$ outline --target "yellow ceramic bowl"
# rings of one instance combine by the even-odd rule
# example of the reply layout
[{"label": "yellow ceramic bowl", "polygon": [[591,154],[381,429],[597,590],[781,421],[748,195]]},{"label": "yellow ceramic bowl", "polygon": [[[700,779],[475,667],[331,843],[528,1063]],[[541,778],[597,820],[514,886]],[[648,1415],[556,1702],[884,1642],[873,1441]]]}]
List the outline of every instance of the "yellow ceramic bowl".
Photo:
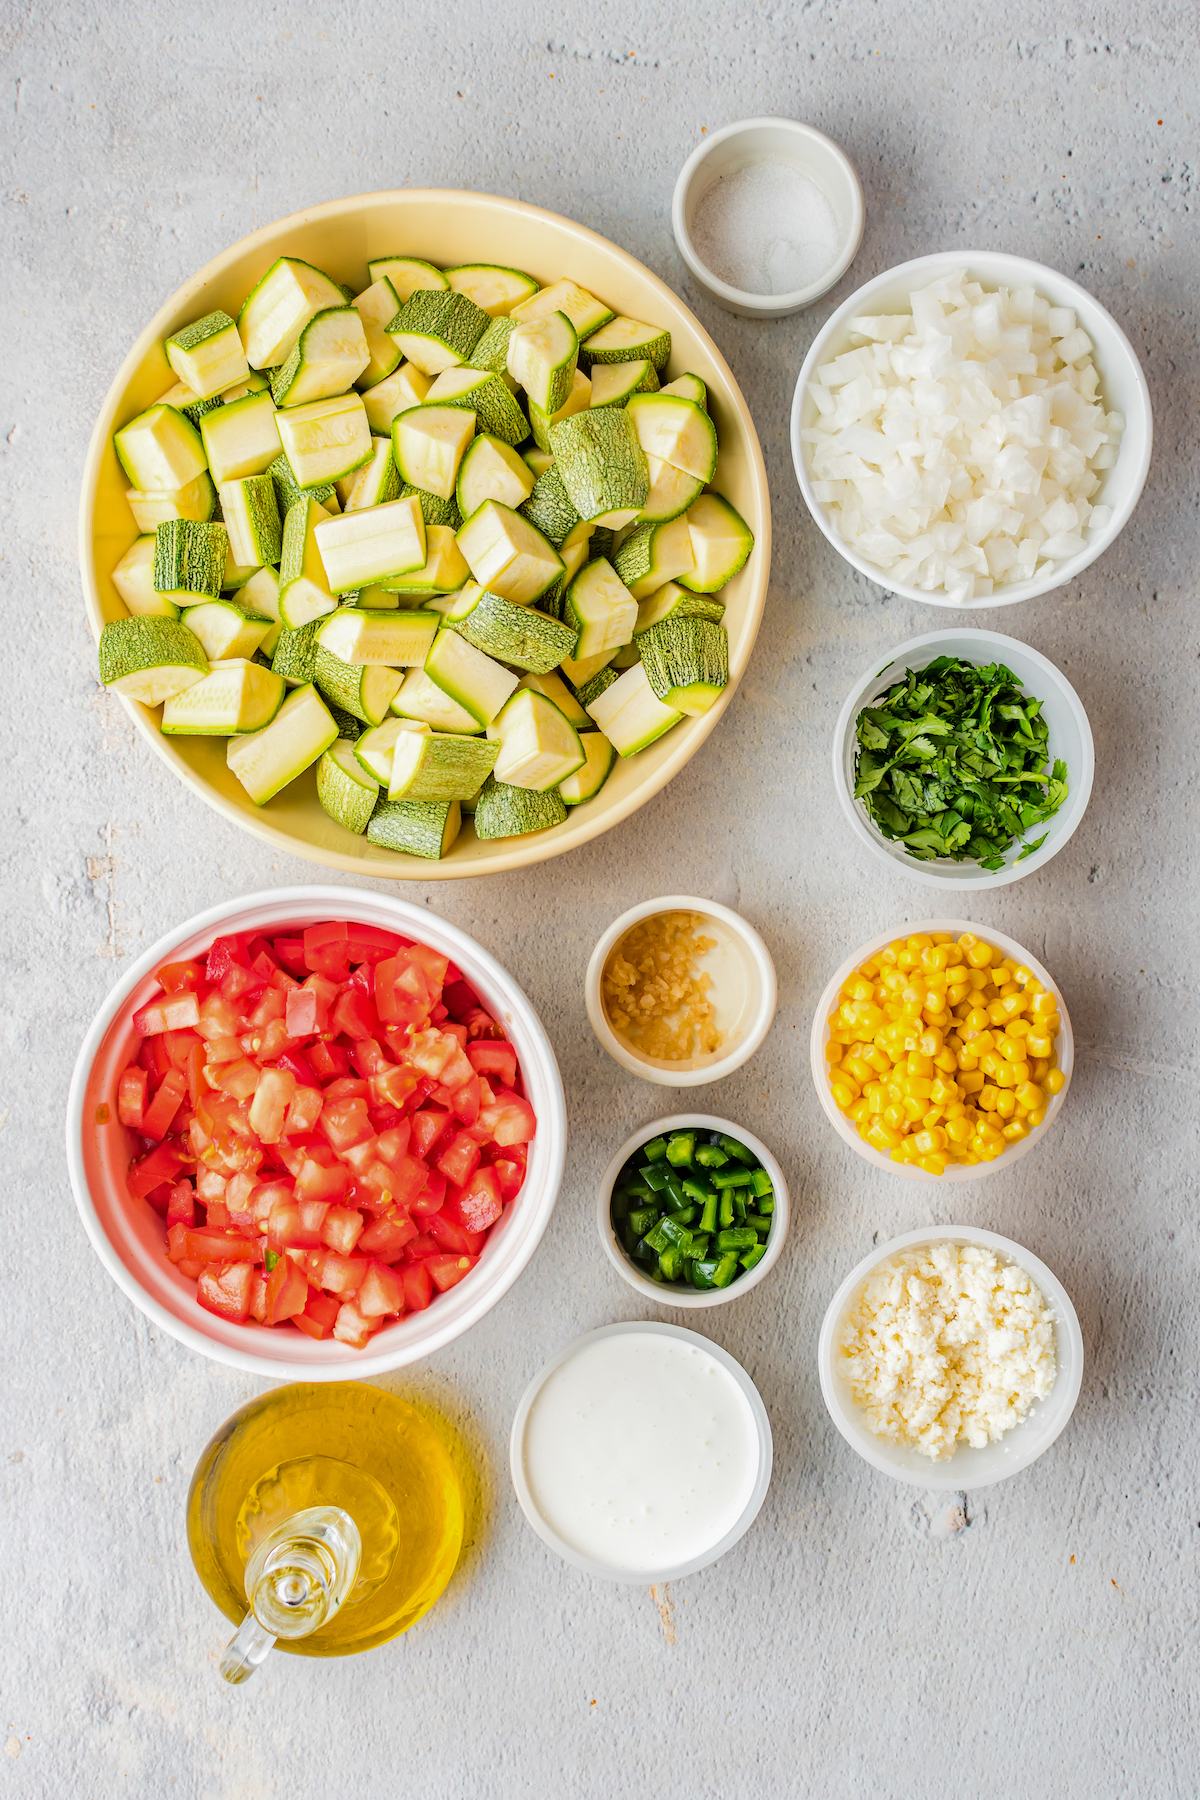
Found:
[{"label": "yellow ceramic bowl", "polygon": [[107,396],[90,444],[81,502],[80,551],[86,605],[94,634],[126,610],[111,581],[113,567],[138,535],[124,494],[128,485],[112,447],[112,434],[173,384],[162,341],[185,322],[218,307],[236,315],[246,294],[277,256],[297,254],[360,291],[367,283],[366,260],[393,252],[416,255],[446,266],[471,261],[521,267],[545,284],[565,275],[594,291],[616,310],[671,329],[670,379],[690,369],[705,381],[721,447],[714,485],[741,513],[755,534],[756,545],[745,568],[723,592],[730,643],[730,683],[708,715],[682,722],[655,745],[617,766],[600,793],[549,832],[479,843],[469,822],[448,857],[438,863],[387,852],[337,825],[319,806],[313,769],[259,809],[227,770],[225,739],[166,738],[158,730],[158,711],[125,701],[139,729],[165,763],[210,807],[278,848],[363,877],[425,880],[488,874],[525,866],[573,849],[613,827],[655,795],[688,760],[721,717],[749,660],[765,600],[770,562],[770,508],[763,458],[750,413],[724,359],[692,314],[665,285],[628,254],[581,225],[518,201],[452,190],[399,190],[351,197],[311,208],[264,228],[221,254],[176,292],[139,335]]}]

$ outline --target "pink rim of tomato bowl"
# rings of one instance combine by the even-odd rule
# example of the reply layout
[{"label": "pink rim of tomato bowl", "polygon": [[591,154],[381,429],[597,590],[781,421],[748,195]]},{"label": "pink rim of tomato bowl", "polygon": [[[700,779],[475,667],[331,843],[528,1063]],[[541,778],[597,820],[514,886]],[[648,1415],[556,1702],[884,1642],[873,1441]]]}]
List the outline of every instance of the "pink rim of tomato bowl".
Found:
[{"label": "pink rim of tomato bowl", "polygon": [[[533,1257],[551,1216],[561,1184],[566,1152],[566,1105],[555,1055],[539,1019],[511,975],[466,933],[424,908],[388,895],[337,886],[310,886],[246,896],[211,907],[165,935],[116,983],[87,1032],[74,1069],[67,1108],[67,1161],[76,1203],[91,1245],[112,1279],[145,1316],[187,1347],[228,1366],[275,1379],[315,1381],[366,1378],[405,1366],[443,1347],[467,1331],[503,1297]],[[116,1083],[137,1050],[132,1013],[157,991],[153,972],[165,962],[195,954],[224,932],[309,925],[338,917],[381,927],[428,943],[454,961],[507,1032],[517,1052],[527,1095],[538,1119],[524,1186],[492,1229],[475,1270],[424,1309],[378,1331],[362,1352],[331,1339],[316,1341],[296,1330],[226,1322],[198,1306],[195,1286],[166,1260],[164,1223],[146,1201],[129,1197],[125,1185],[131,1134],[117,1121]],[[96,1118],[103,1105],[111,1116]]]}]

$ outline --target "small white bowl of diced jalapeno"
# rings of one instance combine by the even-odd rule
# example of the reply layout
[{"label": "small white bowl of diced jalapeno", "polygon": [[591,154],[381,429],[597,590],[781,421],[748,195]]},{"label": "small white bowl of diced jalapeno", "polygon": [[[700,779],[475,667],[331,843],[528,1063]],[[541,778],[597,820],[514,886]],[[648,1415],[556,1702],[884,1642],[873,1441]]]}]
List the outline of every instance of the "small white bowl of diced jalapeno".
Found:
[{"label": "small white bowl of diced jalapeno", "polygon": [[722,1304],[743,1294],[762,1280],[780,1257],[789,1221],[787,1186],[780,1164],[761,1141],[734,1123],[710,1115],[684,1114],[663,1119],[640,1129],[616,1152],[600,1183],[597,1217],[602,1244],[616,1270],[631,1287],[662,1304],[686,1309]]}]

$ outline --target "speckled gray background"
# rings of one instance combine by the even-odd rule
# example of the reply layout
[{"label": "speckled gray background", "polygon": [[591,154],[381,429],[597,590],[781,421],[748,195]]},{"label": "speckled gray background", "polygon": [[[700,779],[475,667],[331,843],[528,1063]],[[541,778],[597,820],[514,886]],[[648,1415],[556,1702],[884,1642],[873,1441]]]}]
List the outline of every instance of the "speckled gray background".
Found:
[{"label": "speckled gray background", "polygon": [[[10,650],[4,774],[3,1201],[5,1221],[4,1608],[0,1791],[55,1800],[285,1800],[404,1792],[439,1800],[739,1796],[951,1800],[1196,1794],[1198,1477],[1196,748],[1198,14],[1194,5],[769,4],[344,6],[25,7],[0,7],[3,139],[2,558]],[[143,321],[189,272],[241,235],[308,202],[408,181],[513,194],[578,218],[632,250],[692,303],[733,364],[759,426],[772,485],[777,549],[766,616],[749,674],[721,727],[665,793],[598,844],[520,876],[413,890],[500,956],[540,1008],[563,1065],[573,1134],[564,1194],[534,1265],[470,1336],[396,1382],[443,1403],[475,1448],[486,1500],[475,1546],[446,1598],[408,1637],[353,1664],[276,1658],[243,1690],[222,1686],[213,1659],[228,1630],[193,1578],[181,1537],[190,1468],[212,1428],[260,1385],[201,1361],[146,1327],[88,1250],[64,1175],[60,1118],[76,1042],[109,983],[165,927],[222,896],[326,875],[271,852],[218,819],[173,780],[97,686],[76,568],[75,505],[86,442],[109,380]],[[805,1033],[826,975],[863,938],[932,910],[928,892],[865,863],[834,807],[827,748],[839,703],[867,662],[945,615],[891,600],[844,567],[801,510],[786,446],[790,389],[812,331],[854,284],[910,255],[957,246],[1013,249],[1069,272],[1111,308],[1141,352],[1156,408],[1156,460],[1142,504],[1115,548],[1067,590],[979,620],[1026,639],[1064,668],[1086,703],[1097,741],[1096,789],[1082,829],[1048,870],[981,900],[974,914],[1042,954],[1066,990],[1078,1035],[1079,1069],[1062,1123],[1040,1153],[955,1197],[875,1174],[836,1142],[811,1092]],[[738,905],[769,940],[780,974],[780,1010],[769,1042],[744,1072],[700,1096],[769,1140],[794,1181],[795,1223],[783,1264],[759,1290],[704,1321],[758,1381],[775,1426],[776,1478],[754,1531],[724,1562],[672,1592],[674,1641],[649,1593],[590,1584],[548,1555],[519,1519],[503,1461],[512,1408],[533,1370],[573,1334],[642,1309],[601,1257],[592,1216],[594,1179],[618,1139],[671,1104],[609,1063],[586,1027],[580,980],[592,942],[635,899],[682,888]],[[1051,1263],[1076,1298],[1089,1360],[1074,1424],[1036,1468],[950,1512],[868,1470],[827,1423],[815,1377],[815,1336],[831,1289],[874,1238],[954,1214],[1018,1238]],[[809,119],[843,143],[861,171],[869,218],[860,257],[837,291],[806,317],[759,327],[723,316],[689,286],[669,233],[670,188],[700,131],[759,111]]]}]

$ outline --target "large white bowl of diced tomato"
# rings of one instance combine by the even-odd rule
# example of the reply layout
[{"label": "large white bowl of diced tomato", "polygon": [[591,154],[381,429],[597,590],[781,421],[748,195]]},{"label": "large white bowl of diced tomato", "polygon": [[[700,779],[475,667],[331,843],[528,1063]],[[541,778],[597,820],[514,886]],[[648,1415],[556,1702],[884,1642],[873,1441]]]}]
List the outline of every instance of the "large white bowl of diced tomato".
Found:
[{"label": "large white bowl of diced tomato", "polygon": [[423,908],[379,893],[306,886],[251,896],[212,907],[161,939],[115,986],[86,1036],[74,1072],[67,1113],[67,1162],[81,1218],[96,1254],[133,1304],[177,1340],[225,1364],[279,1379],[340,1379],[375,1375],[419,1359],[457,1338],[496,1304],[533,1257],[558,1195],[565,1157],[565,1105],[557,1063],[544,1029],[513,978],[467,934]]}]

